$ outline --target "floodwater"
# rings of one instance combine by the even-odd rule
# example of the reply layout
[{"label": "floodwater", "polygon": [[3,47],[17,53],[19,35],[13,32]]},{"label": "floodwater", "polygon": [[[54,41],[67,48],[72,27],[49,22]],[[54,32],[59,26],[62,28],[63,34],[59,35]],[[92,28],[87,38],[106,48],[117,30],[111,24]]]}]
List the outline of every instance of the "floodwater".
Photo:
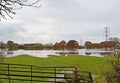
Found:
[{"label": "floodwater", "polygon": [[113,50],[109,50],[97,49],[78,49],[76,50],[20,50],[10,51],[13,53],[8,54],[7,52],[6,55],[7,57],[11,57],[23,54],[27,54],[33,56],[44,58],[48,57],[48,55],[62,56],[60,55],[64,56],[67,56],[69,54],[74,54],[86,56],[92,56],[103,57],[104,54],[112,54],[115,52]]}]

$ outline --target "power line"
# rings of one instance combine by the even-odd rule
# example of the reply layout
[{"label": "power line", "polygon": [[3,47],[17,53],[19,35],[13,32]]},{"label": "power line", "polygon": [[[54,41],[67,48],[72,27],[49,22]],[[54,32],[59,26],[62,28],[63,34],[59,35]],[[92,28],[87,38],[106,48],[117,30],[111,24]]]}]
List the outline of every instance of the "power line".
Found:
[{"label": "power line", "polygon": [[105,41],[108,41],[109,39],[110,31],[108,27],[105,27]]}]

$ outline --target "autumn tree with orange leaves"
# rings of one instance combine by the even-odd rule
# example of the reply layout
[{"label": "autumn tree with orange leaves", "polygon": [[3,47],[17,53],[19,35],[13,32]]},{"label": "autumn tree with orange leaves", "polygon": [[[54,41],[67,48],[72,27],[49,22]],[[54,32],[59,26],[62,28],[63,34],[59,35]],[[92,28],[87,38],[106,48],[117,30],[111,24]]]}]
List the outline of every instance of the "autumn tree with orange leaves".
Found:
[{"label": "autumn tree with orange leaves", "polygon": [[67,44],[66,45],[66,49],[71,50],[78,49],[79,47],[79,45],[77,41],[75,40],[69,40]]}]

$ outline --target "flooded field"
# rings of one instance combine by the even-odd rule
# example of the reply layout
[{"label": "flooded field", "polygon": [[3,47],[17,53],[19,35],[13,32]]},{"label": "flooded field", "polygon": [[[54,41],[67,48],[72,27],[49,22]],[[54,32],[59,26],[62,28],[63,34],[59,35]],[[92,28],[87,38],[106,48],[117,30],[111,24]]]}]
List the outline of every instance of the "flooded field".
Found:
[{"label": "flooded field", "polygon": [[106,50],[108,51],[101,49],[80,49],[76,50],[21,50],[11,51],[10,53],[6,53],[6,56],[9,57],[15,56],[23,54],[26,54],[39,57],[43,57],[44,58],[49,56],[47,55],[56,55],[61,56],[59,55],[66,56],[69,54],[74,54],[86,56],[86,55],[93,56],[104,57],[102,56],[108,54],[112,54],[115,52],[112,50]]}]

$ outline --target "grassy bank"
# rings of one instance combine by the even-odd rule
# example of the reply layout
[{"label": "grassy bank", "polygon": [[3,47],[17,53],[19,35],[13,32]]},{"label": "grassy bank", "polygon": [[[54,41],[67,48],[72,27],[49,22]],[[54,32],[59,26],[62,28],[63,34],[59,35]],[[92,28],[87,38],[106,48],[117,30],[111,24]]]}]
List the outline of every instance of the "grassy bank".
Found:
[{"label": "grassy bank", "polygon": [[6,58],[5,61],[7,63],[23,64],[26,64],[38,66],[75,66],[79,69],[77,70],[82,70],[89,71],[95,74],[100,74],[102,69],[106,67],[104,67],[105,62],[104,58],[98,57],[84,56],[70,55],[66,57],[67,56],[52,56],[52,55],[47,58],[41,58],[25,55],[21,55],[19,56]]}]

